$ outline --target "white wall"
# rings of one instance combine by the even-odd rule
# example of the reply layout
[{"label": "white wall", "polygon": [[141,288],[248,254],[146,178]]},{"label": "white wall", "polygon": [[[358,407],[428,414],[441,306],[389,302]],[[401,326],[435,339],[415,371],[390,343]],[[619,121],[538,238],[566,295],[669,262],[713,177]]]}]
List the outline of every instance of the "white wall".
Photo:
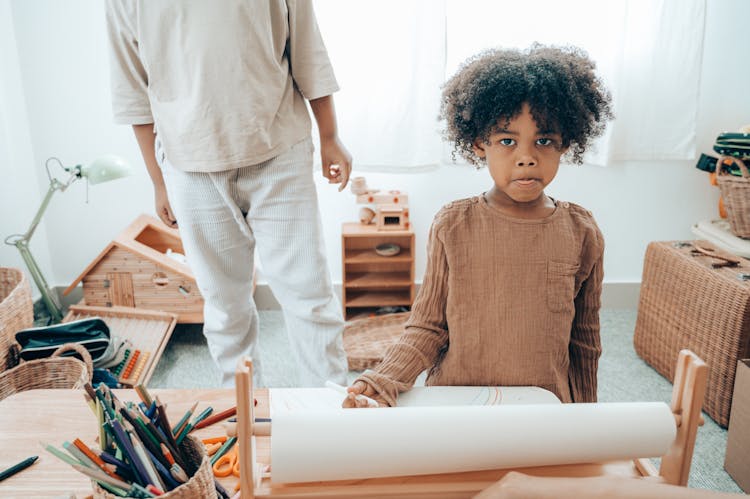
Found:
[{"label": "white wall", "polygon": [[[43,266],[52,285],[67,286],[114,236],[141,212],[153,213],[151,187],[130,128],[111,124],[109,101],[108,68],[102,1],[98,0],[10,0],[21,74],[26,105],[9,110],[18,114],[18,135],[25,136],[23,114],[28,114],[28,133],[33,153],[14,160],[12,169],[24,168],[23,173],[1,182],[2,234],[28,224],[45,184],[42,167],[46,158],[54,155],[71,164],[89,161],[104,153],[117,153],[131,161],[137,171],[129,178],[91,187],[87,205],[83,183],[56,197],[45,218],[50,258]],[[694,222],[715,216],[719,190],[709,186],[707,175],[694,168],[695,162],[644,162],[613,165],[605,168],[564,166],[548,191],[557,198],[577,202],[593,211],[606,238],[605,282],[639,282],[644,251],[648,241],[692,238],[690,227]],[[750,2],[743,0],[708,0],[704,60],[698,121],[698,150],[709,153],[715,134],[750,123],[748,40],[744,20],[750,18]],[[408,191],[418,247],[423,249],[432,215],[449,200],[480,193],[491,185],[488,173],[467,167],[445,166],[428,173],[395,175],[367,174],[369,186]],[[340,223],[356,218],[357,206],[351,193],[342,193],[319,179],[319,196],[333,281],[340,282]],[[418,251],[417,277],[420,282],[424,271],[424,251]],[[2,41],[8,42],[7,17],[0,11]],[[669,88],[680,83],[674,80],[657,89],[669,99]],[[0,174],[9,172],[6,158],[0,154]],[[7,249],[0,253],[1,260],[14,262]]]},{"label": "white wall", "polygon": [[[33,217],[46,189],[42,183],[42,177],[47,178],[39,168],[34,169],[35,161],[27,118],[24,91],[22,84],[10,0],[0,0],[0,102],[5,103],[0,110],[0,240],[4,240],[8,235],[25,232]],[[50,247],[44,225],[40,226],[32,239],[30,246],[39,265],[45,269],[51,269]],[[0,243],[0,266],[26,269],[24,263],[15,247]],[[36,296],[40,295],[32,284]]]}]

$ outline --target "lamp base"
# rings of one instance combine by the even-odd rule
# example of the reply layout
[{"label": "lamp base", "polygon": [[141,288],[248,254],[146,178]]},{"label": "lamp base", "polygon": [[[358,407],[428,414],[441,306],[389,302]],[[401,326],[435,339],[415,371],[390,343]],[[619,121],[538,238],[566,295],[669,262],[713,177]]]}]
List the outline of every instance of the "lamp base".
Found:
[{"label": "lamp base", "polygon": [[[33,302],[34,327],[41,327],[51,325],[60,322],[48,308],[43,298],[40,297]],[[62,303],[59,311],[63,317],[66,315],[69,305],[75,303],[68,300],[62,300],[61,292],[62,288],[58,289],[54,288],[50,291],[53,293],[57,303]]]},{"label": "lamp base", "polygon": [[54,322],[53,318],[42,299],[37,299],[33,304],[34,327],[42,327],[50,325]]}]

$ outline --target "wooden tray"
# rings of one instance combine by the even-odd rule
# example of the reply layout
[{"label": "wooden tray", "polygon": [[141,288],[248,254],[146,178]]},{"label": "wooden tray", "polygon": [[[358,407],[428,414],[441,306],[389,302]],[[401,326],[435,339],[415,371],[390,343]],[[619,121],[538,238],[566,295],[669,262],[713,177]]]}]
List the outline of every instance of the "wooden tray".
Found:
[{"label": "wooden tray", "polygon": [[73,305],[63,320],[65,322],[92,317],[101,317],[109,327],[111,335],[126,338],[132,342],[134,348],[141,352],[130,375],[126,377],[121,377],[120,382],[126,387],[131,387],[139,384],[147,385],[172,333],[177,322],[177,315],[172,313],[125,307],[100,307],[81,305]]}]

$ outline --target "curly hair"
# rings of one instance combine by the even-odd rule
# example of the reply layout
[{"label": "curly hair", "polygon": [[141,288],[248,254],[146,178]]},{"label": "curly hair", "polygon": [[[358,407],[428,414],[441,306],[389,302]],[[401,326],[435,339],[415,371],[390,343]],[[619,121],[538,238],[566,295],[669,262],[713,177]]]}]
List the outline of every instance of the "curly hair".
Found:
[{"label": "curly hair", "polygon": [[535,44],[526,50],[510,49],[493,49],[482,52],[465,61],[454,76],[444,83],[439,117],[447,122],[443,137],[453,143],[453,159],[457,153],[476,166],[484,165],[484,160],[475,155],[471,145],[478,139],[487,141],[493,131],[519,114],[524,102],[528,102],[534,119],[541,130],[552,130],[562,135],[562,148],[569,148],[564,157],[573,163],[582,164],[582,156],[592,139],[603,133],[607,120],[612,118],[611,95],[594,72],[595,64],[582,49],[571,47],[558,47]]}]

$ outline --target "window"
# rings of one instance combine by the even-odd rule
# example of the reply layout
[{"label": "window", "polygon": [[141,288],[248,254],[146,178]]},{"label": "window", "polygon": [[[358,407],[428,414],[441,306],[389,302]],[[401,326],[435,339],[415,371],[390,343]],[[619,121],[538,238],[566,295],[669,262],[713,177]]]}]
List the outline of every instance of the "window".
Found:
[{"label": "window", "polygon": [[417,171],[451,161],[440,137],[441,124],[437,122],[441,86],[466,57],[491,47],[526,47],[533,43],[580,46],[597,62],[598,72],[613,93],[616,119],[585,159],[589,163],[603,165],[619,160],[695,159],[695,125],[706,0],[612,0],[605,2],[593,0],[528,0],[521,2],[487,0],[315,0],[316,15],[342,90],[335,96],[341,137],[355,156],[357,169],[383,171]]}]

